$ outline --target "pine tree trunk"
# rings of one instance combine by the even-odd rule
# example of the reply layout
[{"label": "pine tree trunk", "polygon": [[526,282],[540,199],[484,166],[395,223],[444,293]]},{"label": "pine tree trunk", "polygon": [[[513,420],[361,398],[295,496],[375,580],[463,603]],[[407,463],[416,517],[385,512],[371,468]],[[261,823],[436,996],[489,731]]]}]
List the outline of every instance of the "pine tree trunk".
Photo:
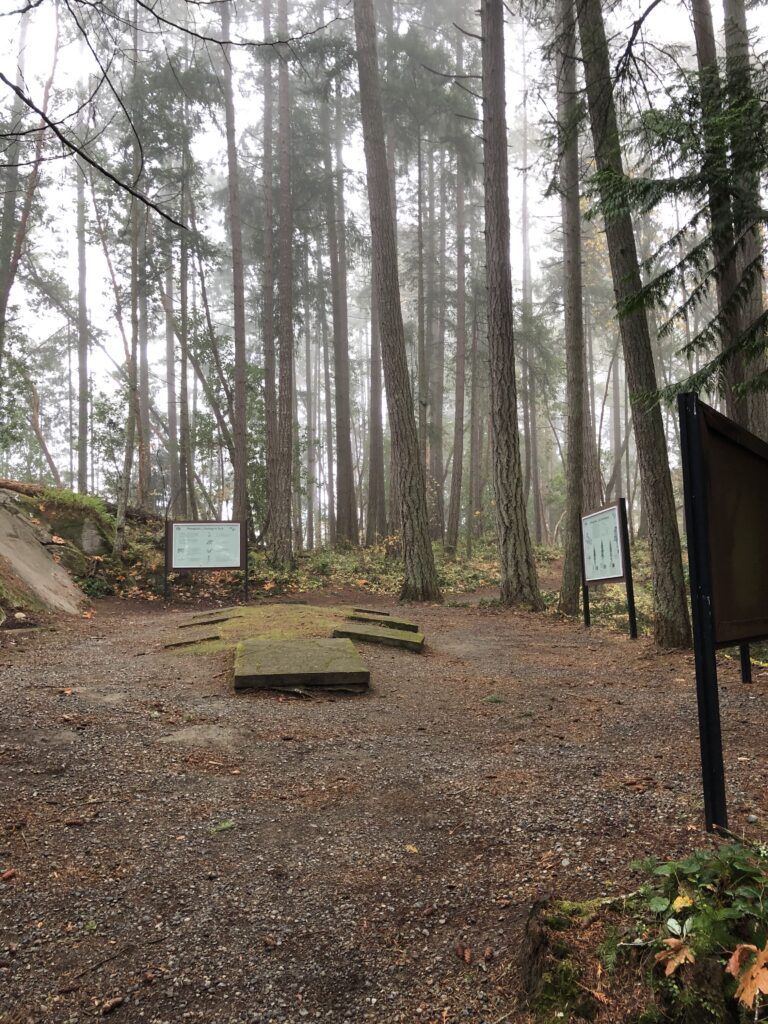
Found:
[{"label": "pine tree trunk", "polygon": [[431,376],[430,385],[430,429],[428,490],[430,501],[431,538],[443,542],[445,531],[445,517],[444,486],[445,472],[443,448],[443,419],[446,329],[446,263],[447,185],[446,181],[445,152],[441,146],[439,164],[440,192],[440,212],[437,263],[439,269],[436,296],[438,306],[436,335],[430,365]]},{"label": "pine tree trunk", "polygon": [[77,240],[78,262],[78,382],[79,391],[78,402],[77,488],[79,493],[86,493],[88,489],[88,422],[89,418],[88,397],[88,355],[89,343],[87,293],[85,176],[82,163],[78,160],[76,164],[77,186]]},{"label": "pine tree trunk", "polygon": [[578,615],[581,577],[581,515],[584,510],[583,494],[584,452],[585,356],[581,261],[582,256],[578,125],[579,111],[576,65],[576,33],[573,0],[558,0],[557,92],[560,184],[563,239],[563,284],[566,363],[566,395],[567,417],[566,506],[563,528],[564,557],[559,606],[561,613]]},{"label": "pine tree trunk", "polygon": [[309,550],[313,550],[315,546],[314,519],[315,455],[313,386],[312,373],[312,359],[309,299],[309,239],[305,234],[304,241],[304,251],[305,255],[303,273],[304,309],[305,363],[305,399],[306,421],[306,504],[307,508],[306,545]]},{"label": "pine tree trunk", "polygon": [[428,397],[427,368],[426,318],[425,307],[425,269],[423,164],[421,126],[417,124],[417,259],[418,263],[417,328],[417,385],[418,407],[418,434],[420,459],[425,477],[427,472],[427,419]]},{"label": "pine tree trunk", "polygon": [[382,417],[382,393],[383,387],[382,376],[378,305],[372,280],[371,287],[371,342],[369,404],[369,456],[368,515],[366,525],[366,546],[374,545],[386,536],[387,529],[385,500],[384,445]]},{"label": "pine tree trunk", "polygon": [[336,449],[336,542],[341,548],[358,544],[351,437],[351,422],[347,308],[345,227],[343,193],[343,165],[338,164],[334,174],[330,118],[328,101],[325,97],[320,103],[320,125],[324,140],[326,222],[330,263],[334,354]]},{"label": "pine tree trunk", "polygon": [[[690,644],[690,630],[677,519],[661,413],[658,404],[649,409],[643,396],[656,393],[657,385],[647,320],[643,310],[636,310],[619,318],[627,376],[632,400],[633,418],[643,493],[647,513],[655,607],[654,634],[657,643],[665,647],[681,647]],[[579,0],[577,12],[590,120],[598,171],[620,175],[624,173],[612,88],[609,58],[600,0]],[[628,212],[620,212],[606,219],[605,229],[617,305],[620,309],[640,291],[641,283],[632,224]]]},{"label": "pine tree trunk", "polygon": [[330,343],[325,300],[326,290],[320,245],[318,243],[317,282],[319,301],[319,313],[323,351],[323,360],[325,407],[326,446],[327,480],[326,492],[328,513],[328,541],[332,548],[336,546],[335,489],[334,482],[334,454],[335,448],[333,430],[332,401],[332,392],[330,370]]},{"label": "pine tree trunk", "polygon": [[[291,532],[291,492],[294,428],[292,411],[293,407],[293,261],[292,242],[293,222],[291,176],[290,95],[287,59],[289,53],[282,53],[278,73],[278,155],[279,159],[278,302],[279,306],[278,335],[279,369],[277,491],[271,534],[270,559],[279,568],[290,569],[294,566]],[[287,37],[287,0],[278,0],[278,32],[281,38]]]},{"label": "pine tree trunk", "polygon": [[501,599],[504,604],[523,604],[535,609],[543,608],[525,511],[518,428],[512,309],[507,138],[505,108],[503,15],[503,0],[481,0],[483,85],[483,130],[489,361],[494,494],[500,559]]},{"label": "pine tree trunk", "polygon": [[479,391],[478,326],[477,295],[473,299],[473,319],[470,364],[471,383],[470,388],[470,432],[469,473],[467,503],[466,548],[467,558],[471,558],[473,553],[473,542],[478,533],[480,504],[478,491],[480,452],[480,433],[482,429],[482,418],[480,412]]},{"label": "pine tree trunk", "polygon": [[382,356],[399,500],[405,576],[401,592],[402,599],[440,600],[440,593],[429,534],[424,474],[420,458],[406,353],[399,287],[398,269],[380,93],[375,21],[372,0],[354,0],[354,15],[371,231],[374,275],[378,298]]},{"label": "pine tree trunk", "polygon": [[[273,109],[274,95],[271,56],[271,49],[267,47],[264,54],[263,83],[263,161],[262,166],[264,235],[265,239],[262,270],[262,326],[264,357],[265,448],[267,509],[265,530],[270,546],[273,524],[277,519],[279,448],[278,409],[274,306],[274,222],[273,199]],[[271,36],[271,0],[263,0],[263,32],[265,40]]]},{"label": "pine tree trunk", "polygon": [[[457,254],[456,325],[456,353],[453,445],[453,458],[448,516],[445,544],[446,555],[453,558],[457,553],[460,516],[464,451],[464,420],[466,373],[466,282],[464,169],[462,156],[460,152],[457,156],[456,183],[456,238]],[[461,41],[457,45],[457,71],[462,74],[463,68]]]},{"label": "pine tree trunk", "polygon": [[151,439],[148,348],[149,340],[149,329],[148,318],[149,312],[147,270],[148,247],[147,242],[148,219],[146,215],[146,210],[142,209],[140,228],[138,287],[139,325],[139,388],[138,392],[139,412],[139,421],[137,430],[138,451],[137,504],[140,509],[150,511],[151,467],[150,438]]},{"label": "pine tree trunk", "polygon": [[175,336],[173,310],[174,286],[173,263],[173,246],[169,238],[169,246],[165,288],[167,300],[165,307],[166,371],[167,416],[168,420],[168,438],[167,447],[169,464],[170,486],[169,504],[175,518],[180,514],[180,502],[181,482],[179,462],[178,429],[178,410],[177,405]]}]

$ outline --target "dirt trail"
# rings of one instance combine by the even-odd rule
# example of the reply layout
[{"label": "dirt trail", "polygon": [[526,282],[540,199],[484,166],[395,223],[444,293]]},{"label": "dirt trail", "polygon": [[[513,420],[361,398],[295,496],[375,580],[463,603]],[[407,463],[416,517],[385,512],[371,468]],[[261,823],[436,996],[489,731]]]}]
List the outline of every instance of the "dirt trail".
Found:
[{"label": "dirt trail", "polygon": [[[295,699],[264,694],[232,695],[229,655],[163,651],[163,637],[189,613],[104,601],[90,620],[61,623],[58,631],[0,639],[2,808],[0,872],[16,871],[0,888],[0,1020],[55,1024],[99,1019],[107,1010],[118,1022],[231,1024],[282,1022],[524,1022],[527,1016],[518,1002],[518,942],[531,901],[549,892],[579,898],[637,887],[627,864],[646,853],[674,856],[702,841],[697,731],[690,656],[657,654],[648,643],[542,616],[474,608],[411,608],[427,635],[428,650],[421,656],[387,648],[361,647],[373,675],[368,696]],[[733,830],[749,829],[747,814],[768,815],[767,775],[759,722],[764,721],[767,677],[759,672],[752,687],[740,684],[734,661],[720,673]],[[360,595],[321,595],[316,601],[360,603]]]}]

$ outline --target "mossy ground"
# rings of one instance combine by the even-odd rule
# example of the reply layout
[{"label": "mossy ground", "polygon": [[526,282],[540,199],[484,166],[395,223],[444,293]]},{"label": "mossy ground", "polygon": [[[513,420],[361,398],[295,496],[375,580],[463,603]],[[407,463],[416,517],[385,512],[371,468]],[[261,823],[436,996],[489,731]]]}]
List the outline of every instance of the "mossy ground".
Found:
[{"label": "mossy ground", "polygon": [[330,637],[334,628],[342,622],[349,611],[347,607],[296,605],[281,603],[244,606],[237,611],[237,616],[216,625],[221,634],[221,639],[198,644],[190,648],[181,648],[178,652],[208,654],[223,651],[233,651],[239,642],[246,639],[287,640]]}]

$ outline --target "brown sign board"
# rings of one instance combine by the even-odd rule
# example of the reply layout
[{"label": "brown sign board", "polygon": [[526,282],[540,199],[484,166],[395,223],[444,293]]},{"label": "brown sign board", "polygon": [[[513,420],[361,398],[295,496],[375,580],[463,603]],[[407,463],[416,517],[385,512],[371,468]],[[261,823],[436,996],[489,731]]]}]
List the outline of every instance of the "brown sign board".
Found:
[{"label": "brown sign board", "polygon": [[724,646],[768,638],[768,444],[705,404],[699,403],[699,426],[703,459],[712,590],[711,594],[715,644]]}]

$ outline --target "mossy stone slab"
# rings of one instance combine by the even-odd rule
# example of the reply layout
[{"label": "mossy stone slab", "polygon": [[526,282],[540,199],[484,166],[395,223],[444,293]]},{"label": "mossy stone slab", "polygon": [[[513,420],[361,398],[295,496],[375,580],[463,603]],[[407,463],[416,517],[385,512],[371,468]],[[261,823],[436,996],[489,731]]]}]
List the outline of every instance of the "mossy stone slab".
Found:
[{"label": "mossy stone slab", "polygon": [[237,645],[235,656],[234,685],[236,690],[257,689],[284,689],[288,690],[327,689],[362,692],[369,687],[370,672],[349,639],[324,639],[294,640],[246,640]]},{"label": "mossy stone slab", "polygon": [[356,611],[346,616],[347,620],[364,624],[376,625],[396,630],[415,633],[419,633],[419,627],[416,623],[406,620],[402,620],[394,618],[388,615],[383,616],[372,612],[365,613]]},{"label": "mossy stone slab", "polygon": [[376,643],[402,648],[418,652],[422,652],[424,641],[423,633],[399,630],[368,624],[350,623],[333,629],[333,637],[344,637],[353,640]]}]

